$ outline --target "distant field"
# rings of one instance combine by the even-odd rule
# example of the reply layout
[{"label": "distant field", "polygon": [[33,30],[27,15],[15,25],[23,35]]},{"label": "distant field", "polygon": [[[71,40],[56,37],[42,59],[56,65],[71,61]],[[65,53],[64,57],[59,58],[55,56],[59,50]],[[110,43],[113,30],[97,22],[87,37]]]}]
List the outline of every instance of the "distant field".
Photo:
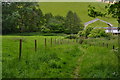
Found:
[{"label": "distant field", "polygon": [[[2,36],[2,41],[3,39],[2,46],[2,77],[5,78],[77,78],[75,77],[82,78],[109,78],[114,77],[114,78],[118,77],[118,71],[117,73],[118,67],[118,62],[115,50],[118,48],[117,41],[117,36],[114,37],[109,40],[105,38],[92,39],[88,39],[84,40],[83,44],[80,44],[79,41],[66,39],[65,40],[63,36]],[[20,62],[18,58],[19,56],[19,40],[22,39],[23,41],[22,56]],[[34,40],[37,40],[37,52],[35,52]],[[46,43],[47,45],[45,48],[45,38],[47,39]],[[114,51],[112,48],[114,44],[115,48]],[[52,47],[51,44],[51,37],[52,39]],[[107,48],[106,44],[110,44],[109,45]],[[56,38],[56,43],[55,41]],[[104,46],[103,44],[104,41]]]},{"label": "distant field", "polygon": [[[88,14],[88,5],[91,5],[96,7],[97,9],[98,10],[102,12],[107,11],[104,9],[104,5],[105,6],[109,4],[94,2],[41,2],[40,5],[41,10],[42,8],[43,13],[50,13],[50,11],[53,15],[57,15],[66,16],[67,12],[70,10],[77,13],[78,15],[81,19],[83,24],[86,22],[87,22],[94,19],[94,18],[89,17]],[[115,26],[113,27],[117,27],[118,26],[117,21],[116,19],[112,18],[102,18],[98,17],[98,18],[109,22]],[[92,26],[97,26],[95,25],[100,26],[107,27],[107,25],[102,22],[101,21],[101,25],[99,22],[100,21],[93,23]]]}]

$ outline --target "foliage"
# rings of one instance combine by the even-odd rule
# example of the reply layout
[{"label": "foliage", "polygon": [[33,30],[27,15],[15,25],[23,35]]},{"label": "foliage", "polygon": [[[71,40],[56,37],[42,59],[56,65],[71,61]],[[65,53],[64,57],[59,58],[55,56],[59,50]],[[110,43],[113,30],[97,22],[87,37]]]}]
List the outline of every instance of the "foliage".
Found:
[{"label": "foliage", "polygon": [[95,38],[100,37],[108,37],[107,34],[106,32],[105,34],[105,29],[93,29],[88,36],[89,37]]},{"label": "foliage", "polygon": [[67,15],[66,16],[65,24],[66,30],[65,28],[65,33],[78,33],[78,31],[83,30],[83,25],[79,23],[82,21],[80,19],[75,12],[73,13],[72,11],[68,11]]},{"label": "foliage", "polygon": [[114,4],[110,5],[107,6],[108,10],[108,14],[112,14],[112,17],[117,18],[118,23],[120,24],[120,8],[119,10],[120,6],[120,0],[119,2]]},{"label": "foliage", "polygon": [[47,23],[47,26],[46,27],[50,29],[50,32],[59,33],[65,32],[64,31],[64,17],[60,16],[57,16],[50,18]]},{"label": "foliage", "polygon": [[41,27],[41,32],[48,33],[50,32],[50,29],[44,26]]},{"label": "foliage", "polygon": [[79,36],[83,36],[87,38],[90,33],[93,29],[93,27],[86,27],[86,29],[82,31],[79,31],[78,34]]},{"label": "foliage", "polygon": [[[2,16],[3,22],[3,28],[2,30],[3,34],[9,33],[30,32],[43,32],[47,33],[45,32],[60,33],[65,33],[63,32],[70,33],[77,33],[78,31],[83,29],[83,26],[80,24],[81,22],[79,18],[75,12],[74,14],[71,10],[69,16],[69,11],[67,17],[59,16],[60,15],[55,16],[54,17],[52,13],[47,13],[44,15],[38,4],[39,3],[34,2],[34,3],[25,2],[27,3],[22,2],[18,3],[19,2],[3,2],[2,4],[3,10],[2,14],[4,15]],[[71,18],[71,19],[68,18],[72,17]],[[10,25],[7,25],[8,24]]]},{"label": "foliage", "polygon": [[50,13],[46,13],[44,17],[46,25],[45,23],[46,26],[47,24],[49,20],[49,19],[53,18],[53,15]]},{"label": "foliage", "polygon": [[83,31],[79,31],[77,35],[80,37],[85,35],[84,34]]},{"label": "foliage", "polygon": [[88,7],[88,14],[90,17],[94,17],[94,18],[99,16],[104,17],[105,17],[106,13],[102,13],[102,12],[96,10],[96,8],[90,5]]},{"label": "foliage", "polygon": [[77,39],[79,37],[77,35],[73,34],[65,36],[66,39]]},{"label": "foliage", "polygon": [[2,12],[3,16],[2,14],[3,26],[2,24],[3,28],[2,30],[4,34],[5,33],[17,32],[20,31],[18,32],[33,31],[38,31],[40,29],[39,26],[43,25],[44,21],[42,12],[39,7],[37,3],[23,2],[18,2],[20,3],[16,2],[3,2],[2,5],[2,10],[3,10]]}]

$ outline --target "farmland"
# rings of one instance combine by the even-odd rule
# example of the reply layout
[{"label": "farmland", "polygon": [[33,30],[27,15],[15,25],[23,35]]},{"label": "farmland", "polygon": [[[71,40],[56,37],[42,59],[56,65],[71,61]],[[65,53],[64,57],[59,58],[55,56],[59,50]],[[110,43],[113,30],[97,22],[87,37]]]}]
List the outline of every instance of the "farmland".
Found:
[{"label": "farmland", "polygon": [[[101,78],[118,77],[118,71],[117,73],[118,67],[118,62],[115,50],[118,47],[116,38],[114,38],[110,40],[103,38],[104,39],[97,38],[99,39],[90,39],[84,40],[84,41],[81,45],[77,39],[77,43],[74,39],[72,40],[66,39],[65,40],[63,36],[12,36],[8,35],[10,36],[3,36],[2,38],[3,40],[2,45],[3,50],[2,55],[3,55],[2,60],[2,74],[3,78],[72,78],[76,77],[81,78]],[[20,61],[19,58],[19,42],[21,38],[22,40],[22,55]],[[34,40],[37,40],[37,50],[35,53]],[[110,44],[109,45],[107,48],[106,43]],[[113,49],[113,44],[115,47],[114,51]],[[45,44],[45,37],[46,39],[46,47]],[[51,37],[52,39],[52,46],[51,43]],[[99,41],[102,40],[103,42]],[[104,46],[103,44],[104,41]],[[56,39],[56,43],[55,41]]]},{"label": "farmland", "polygon": [[[99,12],[106,12],[106,9],[104,7],[108,4],[102,3],[94,3],[86,2],[88,3],[81,2],[75,3],[77,2],[54,2],[28,3],[30,2],[22,3],[16,3],[2,3],[3,11],[2,22],[3,26],[2,30],[3,34],[0,38],[2,38],[2,58],[0,55],[0,65],[2,65],[2,78],[120,78],[119,69],[120,71],[118,48],[119,50],[118,39],[118,35],[114,35],[111,33],[106,33],[104,29],[93,29],[93,27],[107,27],[108,25],[102,22],[97,21],[89,25],[88,24],[88,28],[84,29],[84,23],[94,19],[96,19],[88,16],[88,5],[94,6]],[[118,27],[117,19],[111,17],[112,13],[111,15],[107,15],[103,17],[95,17],[101,19],[113,24],[113,27]],[[114,16],[119,16],[118,14]],[[119,23],[119,18],[118,21]]]}]

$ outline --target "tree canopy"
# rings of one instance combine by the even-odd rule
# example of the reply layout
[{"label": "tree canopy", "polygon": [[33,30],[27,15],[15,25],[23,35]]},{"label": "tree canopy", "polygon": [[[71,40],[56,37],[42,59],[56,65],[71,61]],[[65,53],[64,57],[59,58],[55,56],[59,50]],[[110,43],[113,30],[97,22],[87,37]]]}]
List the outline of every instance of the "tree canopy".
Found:
[{"label": "tree canopy", "polygon": [[40,8],[39,4],[36,2],[3,2],[2,5],[2,25],[3,23],[2,28],[3,35],[4,34],[10,33],[14,33],[31,32],[52,32],[59,33],[57,32],[62,33],[77,33],[78,31],[83,29],[83,26],[82,26],[80,18],[79,18],[75,12],[73,13],[72,11],[68,11],[67,15],[65,16],[67,17],[59,16],[60,15],[56,16],[55,16],[51,13],[49,13],[43,14],[42,10]]},{"label": "tree canopy", "polygon": [[72,11],[68,11],[67,15],[66,16],[65,24],[66,30],[65,29],[66,33],[76,33],[81,30],[83,30],[83,25],[79,23],[81,23],[81,20],[80,19],[75,12],[73,13]]}]

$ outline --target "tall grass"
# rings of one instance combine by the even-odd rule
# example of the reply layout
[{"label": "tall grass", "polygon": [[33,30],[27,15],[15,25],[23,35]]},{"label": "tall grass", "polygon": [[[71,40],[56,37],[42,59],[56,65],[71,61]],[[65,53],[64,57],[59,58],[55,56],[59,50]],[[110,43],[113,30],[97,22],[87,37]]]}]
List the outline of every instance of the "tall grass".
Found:
[{"label": "tall grass", "polygon": [[80,77],[85,78],[92,78],[90,77],[95,78],[115,78],[119,76],[118,71],[118,59],[117,57],[112,50],[109,50],[108,48],[96,46],[89,46],[85,52],[85,56],[83,58],[82,63],[80,63],[80,73],[79,71]]},{"label": "tall grass", "polygon": [[[111,40],[103,38],[95,39],[86,39],[83,44],[76,43],[75,40],[64,39],[64,37],[62,36],[3,36],[2,49],[2,73],[2,77],[5,78],[73,78],[75,70],[76,70],[76,67],[79,68],[78,75],[79,73],[78,77],[83,78],[102,78],[117,77],[119,76],[117,71],[118,69],[118,61],[114,51],[111,47],[108,48],[104,46],[99,45],[98,43],[101,43],[102,45],[102,42],[107,43],[111,45],[115,44],[117,46],[116,38],[111,39]],[[21,60],[18,59],[19,55],[19,40],[22,39],[23,41],[22,51],[22,55]],[[37,51],[35,52],[34,40],[37,40]],[[44,41],[45,37],[47,41],[46,44],[47,42],[46,48],[45,45]],[[53,41],[52,47],[51,44],[51,37]],[[82,59],[79,63],[78,61],[81,57]],[[90,46],[89,44],[96,44]],[[61,43],[59,42],[63,40],[63,42]],[[56,42],[55,44],[55,40],[56,38]]]},{"label": "tall grass", "polygon": [[[74,45],[70,44],[61,44],[61,45],[57,43],[52,45],[52,48],[50,44],[50,38],[52,37],[47,37],[47,45],[45,49],[44,42],[44,37],[3,37],[3,78],[38,78],[54,78],[63,77],[63,78],[67,77],[71,77],[73,71],[76,66],[77,60],[80,55],[82,55],[82,53],[78,48],[78,44],[74,43]],[[19,46],[19,39],[22,38],[23,40],[22,56],[20,61],[18,60]],[[37,52],[35,52],[34,47],[34,39],[38,39],[37,40],[38,45]],[[58,37],[57,39],[60,39],[61,37],[60,38]]]}]

